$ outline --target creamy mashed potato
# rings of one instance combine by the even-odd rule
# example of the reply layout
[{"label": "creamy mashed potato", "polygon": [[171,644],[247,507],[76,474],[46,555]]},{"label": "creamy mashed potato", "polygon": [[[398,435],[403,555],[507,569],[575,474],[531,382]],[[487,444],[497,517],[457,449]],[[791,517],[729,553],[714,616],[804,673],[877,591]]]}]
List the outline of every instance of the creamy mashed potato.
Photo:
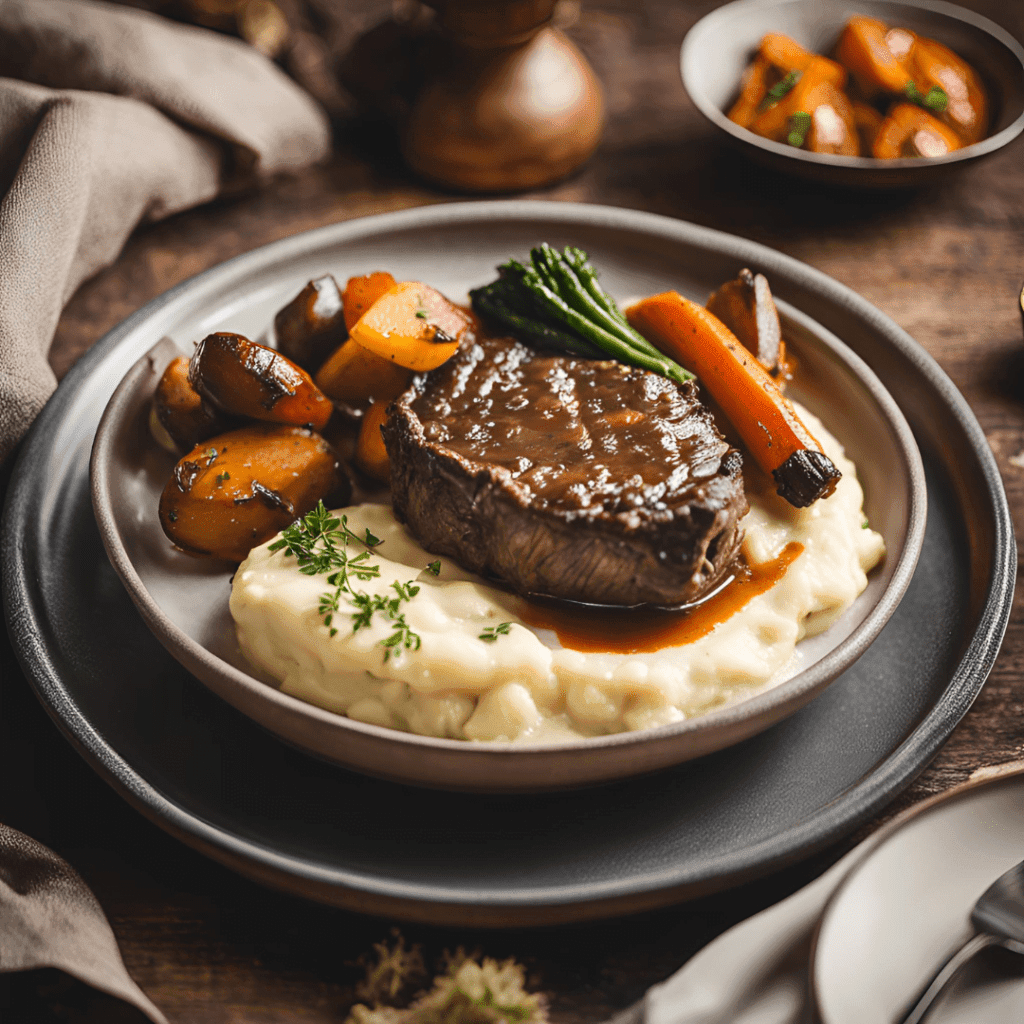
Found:
[{"label": "creamy mashed potato", "polygon": [[[360,537],[367,528],[384,543],[373,549],[369,562],[380,567],[380,577],[354,583],[356,590],[394,597],[393,583],[415,582],[420,592],[400,606],[409,628],[420,637],[420,647],[386,657],[382,642],[392,634],[392,623],[378,612],[367,627],[351,630],[351,607],[342,599],[331,630],[323,621],[319,601],[330,588],[324,576],[302,575],[294,557],[270,550],[271,541],[253,550],[234,576],[230,605],[242,653],[258,670],[279,681],[282,691],[356,720],[432,736],[481,741],[549,742],[648,728],[697,716],[778,683],[800,669],[797,643],[830,627],[867,586],[866,573],[884,557],[883,537],[866,526],[855,466],[816,418],[800,408],[799,414],[843,475],[833,496],[799,510],[772,494],[751,494],[742,553],[752,568],[769,564],[793,541],[804,548],[776,583],[696,641],[647,653],[587,653],[563,648],[552,631],[525,625],[521,600],[478,579],[443,557],[438,576],[426,568],[437,558],[420,547],[384,505],[366,505],[340,510]],[[507,632],[487,641],[485,632],[506,623]],[[362,546],[350,541],[353,556]]]}]

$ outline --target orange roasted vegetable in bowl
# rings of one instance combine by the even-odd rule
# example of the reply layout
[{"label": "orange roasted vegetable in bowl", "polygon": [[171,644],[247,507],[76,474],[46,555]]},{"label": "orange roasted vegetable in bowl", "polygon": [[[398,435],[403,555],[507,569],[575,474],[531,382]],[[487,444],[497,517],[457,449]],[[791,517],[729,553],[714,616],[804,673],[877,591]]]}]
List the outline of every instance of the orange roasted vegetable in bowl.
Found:
[{"label": "orange roasted vegetable in bowl", "polygon": [[[850,4],[834,0],[735,0],[709,13],[692,28],[683,45],[681,59],[683,81],[698,110],[748,156],[776,170],[835,185],[874,188],[924,184],[999,149],[1024,132],[1024,48],[1003,29],[979,15],[944,3],[939,10],[922,0],[861,0]],[[898,104],[912,104],[948,129],[919,137],[923,145],[899,143],[893,156],[878,160],[874,152],[881,126]],[[949,131],[958,137],[955,145],[945,143]]]},{"label": "orange roasted vegetable in bowl", "polygon": [[876,159],[897,159],[903,157],[941,157],[960,148],[960,141],[955,132],[933,115],[917,106],[907,103],[896,105],[878,128],[873,145],[872,154]]}]

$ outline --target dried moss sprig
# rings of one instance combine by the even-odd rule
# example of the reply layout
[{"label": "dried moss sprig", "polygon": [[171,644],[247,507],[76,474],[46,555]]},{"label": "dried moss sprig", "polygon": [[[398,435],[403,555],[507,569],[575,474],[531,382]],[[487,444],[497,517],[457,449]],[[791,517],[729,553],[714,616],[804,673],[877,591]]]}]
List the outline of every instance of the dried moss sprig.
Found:
[{"label": "dried moss sprig", "polygon": [[407,987],[409,972],[423,969],[419,946],[407,951],[401,936],[397,935],[395,944],[380,943],[375,946],[378,956],[377,962],[368,967],[366,980],[357,987],[356,994],[365,1001],[352,1007],[345,1024],[547,1024],[547,1002],[543,994],[526,992],[525,969],[513,959],[500,962],[458,949],[454,955],[446,954],[444,966],[429,990],[422,992],[404,1007],[394,1006],[395,995]]}]

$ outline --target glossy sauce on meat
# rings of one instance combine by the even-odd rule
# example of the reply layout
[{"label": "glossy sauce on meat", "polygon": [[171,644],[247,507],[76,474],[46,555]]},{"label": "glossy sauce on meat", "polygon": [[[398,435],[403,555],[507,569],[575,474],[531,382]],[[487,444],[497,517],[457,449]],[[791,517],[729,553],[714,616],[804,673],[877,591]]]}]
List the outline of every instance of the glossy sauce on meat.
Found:
[{"label": "glossy sauce on meat", "polygon": [[736,565],[734,577],[722,584],[719,589],[688,610],[675,612],[652,609],[637,611],[620,609],[606,610],[592,606],[528,602],[519,611],[520,618],[530,626],[552,630],[563,648],[584,652],[629,654],[648,653],[694,643],[741,610],[754,598],[776,584],[803,550],[803,544],[790,541],[775,560],[750,568],[742,558]]},{"label": "glossy sauce on meat", "polygon": [[392,498],[396,514],[428,550],[453,557],[467,569],[508,584],[515,592],[596,604],[676,606],[691,602],[716,585],[736,555],[742,534],[737,523],[746,510],[740,456],[719,433],[693,382],[678,384],[653,373],[613,361],[543,353],[510,339],[476,338],[443,365],[419,378],[391,405],[383,433],[391,468]]},{"label": "glossy sauce on meat", "polygon": [[552,508],[571,515],[624,512],[634,508],[652,512],[667,509],[664,498],[684,484],[719,474],[721,450],[708,440],[714,436],[710,422],[692,416],[696,398],[692,384],[681,387],[664,378],[614,361],[569,360],[561,356],[540,356],[513,342],[502,342],[500,347],[488,351],[488,359],[453,365],[448,380],[418,397],[411,405],[423,424],[425,437],[469,459],[504,467],[540,508]]}]

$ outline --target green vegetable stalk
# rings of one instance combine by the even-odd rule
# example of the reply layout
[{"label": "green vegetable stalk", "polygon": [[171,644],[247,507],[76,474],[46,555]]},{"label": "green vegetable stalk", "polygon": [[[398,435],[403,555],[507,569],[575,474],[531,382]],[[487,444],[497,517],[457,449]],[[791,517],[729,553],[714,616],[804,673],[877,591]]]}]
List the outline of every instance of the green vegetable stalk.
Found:
[{"label": "green vegetable stalk", "polygon": [[531,264],[525,265],[513,259],[499,267],[499,279],[470,293],[473,309],[486,320],[525,340],[592,358],[611,357],[623,363],[652,371],[681,383],[693,378],[693,374],[660,352],[630,326],[614,301],[602,288],[586,253],[570,246],[560,253],[545,242],[531,250]]}]

